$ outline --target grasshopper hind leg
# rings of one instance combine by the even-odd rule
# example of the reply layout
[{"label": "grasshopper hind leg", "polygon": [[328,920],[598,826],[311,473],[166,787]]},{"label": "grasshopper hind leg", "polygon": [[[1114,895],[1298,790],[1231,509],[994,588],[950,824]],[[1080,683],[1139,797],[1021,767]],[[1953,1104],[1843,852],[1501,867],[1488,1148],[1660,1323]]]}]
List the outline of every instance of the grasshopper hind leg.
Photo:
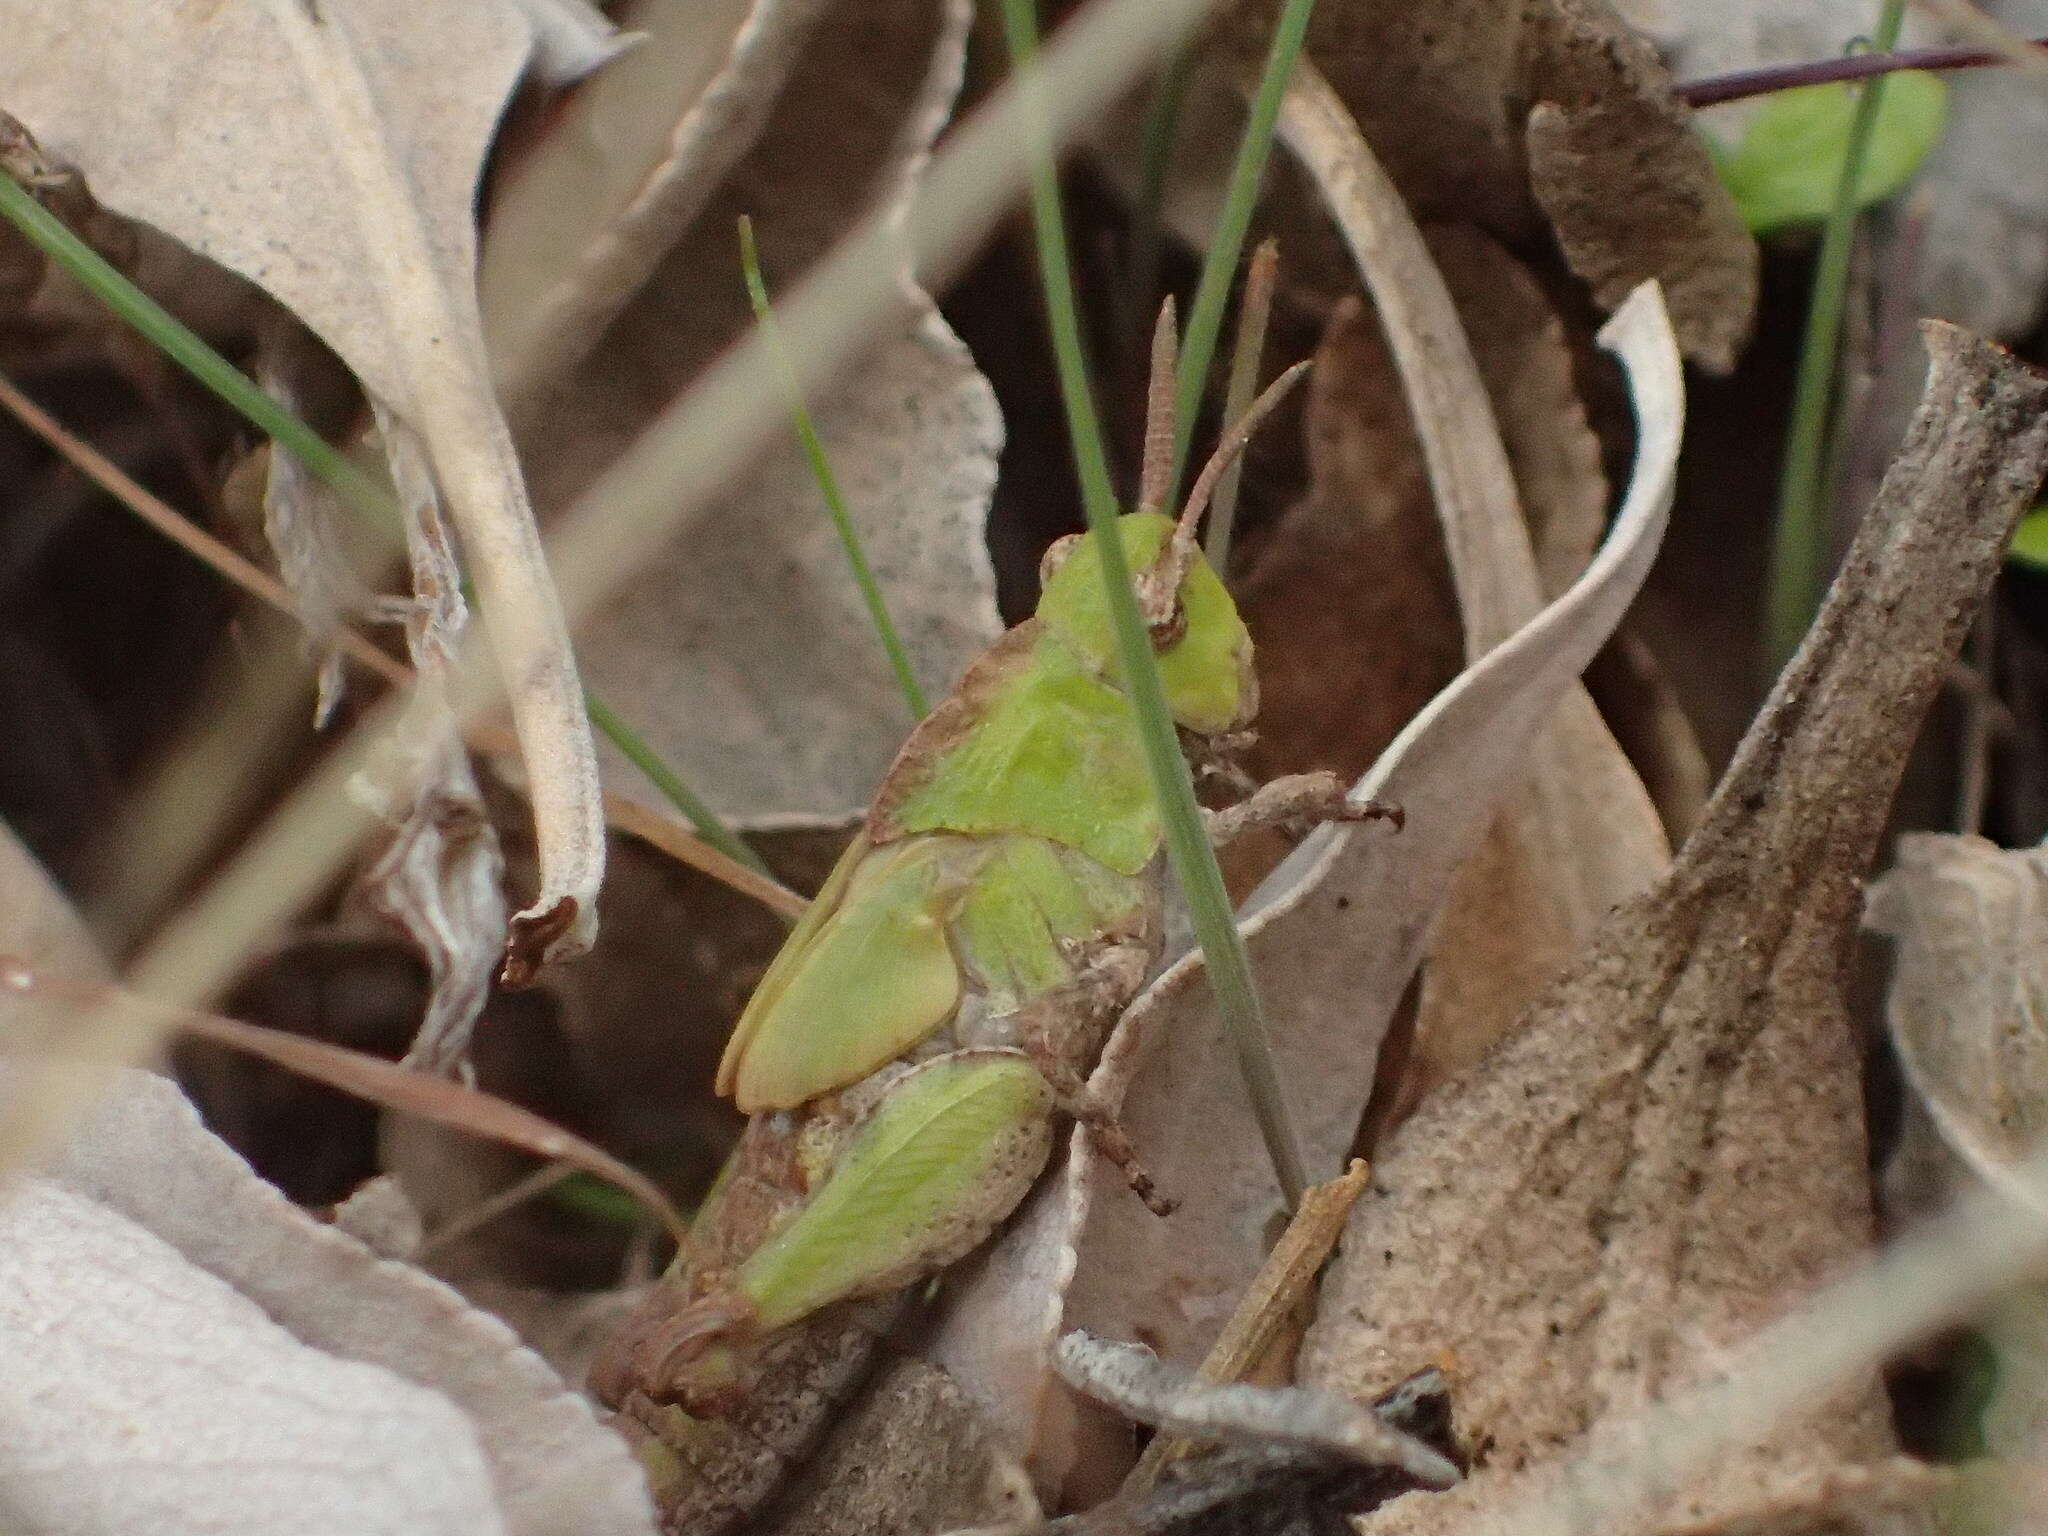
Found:
[{"label": "grasshopper hind leg", "polygon": [[[1089,959],[1058,993],[1026,1008],[1017,1021],[1018,1045],[1048,1083],[1056,1108],[1083,1126],[1102,1155],[1120,1171],[1131,1190],[1156,1216],[1170,1216],[1180,1202],[1163,1194],[1143,1163],[1114,1106],[1086,1083],[1083,1073],[1095,1061],[1102,1039],[1123,1004],[1136,994],[1153,957],[1150,945],[1142,941],[1113,945]],[[1075,1032],[1069,1021],[1076,1016],[1092,1016],[1094,1027]]]}]

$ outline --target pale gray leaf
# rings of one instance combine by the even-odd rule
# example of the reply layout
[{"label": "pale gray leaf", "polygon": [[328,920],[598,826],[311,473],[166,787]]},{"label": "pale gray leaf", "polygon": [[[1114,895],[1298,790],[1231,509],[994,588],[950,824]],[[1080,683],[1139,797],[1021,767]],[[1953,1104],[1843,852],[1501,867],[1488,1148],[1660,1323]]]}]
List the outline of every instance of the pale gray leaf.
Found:
[{"label": "pale gray leaf", "polygon": [[226,1536],[497,1536],[506,1530],[473,1426],[449,1399],[380,1367],[343,1359],[297,1340],[257,1305],[131,1220],[47,1180],[31,1179],[0,1207],[0,1434],[0,1524],[21,1536],[121,1536],[141,1530]]}]

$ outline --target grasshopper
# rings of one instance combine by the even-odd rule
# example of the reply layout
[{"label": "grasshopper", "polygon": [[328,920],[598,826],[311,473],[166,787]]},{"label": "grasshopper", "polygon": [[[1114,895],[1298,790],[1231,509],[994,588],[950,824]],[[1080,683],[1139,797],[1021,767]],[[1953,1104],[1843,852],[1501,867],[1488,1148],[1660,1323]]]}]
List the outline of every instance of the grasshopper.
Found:
[{"label": "grasshopper", "polygon": [[[591,1385],[643,1458],[667,1529],[708,1536],[741,1522],[767,1497],[848,1393],[909,1289],[975,1250],[1012,1212],[1044,1169],[1061,1114],[1081,1122],[1154,1210],[1168,1210],[1114,1119],[1084,1086],[1109,1026],[1142,985],[1162,949],[1163,827],[1121,674],[1091,533],[1048,550],[1036,613],[993,645],[914,732],[888,772],[861,829],[759,983],[732,1034],[715,1082],[751,1119],[674,1266],[598,1359]],[[1217,480],[1307,364],[1279,378],[1228,433],[1174,520],[1161,512],[1172,447],[1173,328],[1169,311],[1156,341],[1139,506],[1114,524],[1134,577],[1169,705],[1191,756],[1224,763],[1257,711],[1251,640],[1230,596],[1195,544],[1195,528]],[[1276,780],[1210,820],[1213,838],[1279,819],[1398,816],[1384,806],[1353,803],[1327,774]]]}]

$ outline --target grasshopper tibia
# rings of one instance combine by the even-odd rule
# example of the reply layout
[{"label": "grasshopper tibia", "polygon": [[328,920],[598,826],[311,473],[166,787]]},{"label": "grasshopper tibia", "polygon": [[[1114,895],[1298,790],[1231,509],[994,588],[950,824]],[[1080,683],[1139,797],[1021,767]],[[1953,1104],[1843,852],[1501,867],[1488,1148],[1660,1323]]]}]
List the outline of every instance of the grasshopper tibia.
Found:
[{"label": "grasshopper tibia", "polygon": [[1389,820],[1397,830],[1405,824],[1405,814],[1399,807],[1369,800],[1353,801],[1348,789],[1336,775],[1323,771],[1282,776],[1263,784],[1245,799],[1221,811],[1204,812],[1211,843],[1222,847],[1253,828],[1300,822]]}]

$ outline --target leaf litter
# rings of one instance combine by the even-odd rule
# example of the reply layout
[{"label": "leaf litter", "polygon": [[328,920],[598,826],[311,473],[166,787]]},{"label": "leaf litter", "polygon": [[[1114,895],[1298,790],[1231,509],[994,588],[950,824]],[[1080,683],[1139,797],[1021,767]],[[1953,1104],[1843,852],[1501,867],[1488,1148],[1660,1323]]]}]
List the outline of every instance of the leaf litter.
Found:
[{"label": "leaf litter", "polygon": [[[1867,1247],[1871,1226],[1856,1053],[1841,990],[1859,891],[1908,747],[2048,456],[2048,386],[1987,344],[1936,326],[1928,331],[1933,367],[1922,411],[1815,629],[1776,689],[1671,873],[1617,912],[1496,1053],[1423,1106],[1383,1150],[1374,1190],[1356,1209],[1302,1357],[1302,1380],[1356,1394],[1446,1351],[1462,1365],[1456,1393],[1461,1441],[1485,1453],[1489,1470],[1439,1504],[1391,1510],[1379,1529],[1463,1531],[1480,1511],[1502,1511],[1586,1434],[1622,1435],[1642,1407],[1713,1370],[1716,1356]],[[1844,1388],[1823,1413],[1719,1464],[1713,1483],[1671,1490],[1624,1529],[1667,1529],[1736,1516],[1788,1489],[1881,1465],[1894,1451],[1880,1393],[1870,1379]]]},{"label": "leaf litter", "polygon": [[[297,6],[235,7],[204,14],[186,8],[40,7],[30,12],[0,93],[44,146],[82,169],[101,204],[160,229],[270,291],[345,359],[373,397],[420,435],[491,621],[491,637],[531,778],[536,829],[544,851],[541,889],[513,927],[533,956],[580,953],[594,932],[604,845],[595,761],[567,637],[510,437],[492,393],[475,297],[472,205],[484,152],[533,44],[525,16],[504,1],[452,8],[430,26],[415,6],[354,5],[323,16]],[[203,131],[208,119],[263,121],[263,134],[234,136]]]},{"label": "leaf litter", "polygon": [[[801,140],[804,107],[823,99],[805,69],[818,63],[820,55],[804,55],[817,36],[832,46],[834,17],[812,14],[823,7],[736,3],[705,19],[704,30],[687,41],[696,50],[693,68],[666,82],[672,94],[637,124],[643,130],[651,119],[660,130],[654,135],[652,160],[628,155],[619,161],[640,176],[635,192],[648,194],[638,202],[598,199],[599,239],[578,258],[597,257],[596,265],[572,274],[567,284],[573,323],[562,329],[569,351],[595,346],[600,364],[606,347],[636,339],[631,318],[621,320],[618,306],[643,302],[632,297],[649,273],[683,267],[679,252],[689,249],[696,264],[693,271],[703,273],[730,264],[722,230],[723,201],[745,206],[755,202],[749,178],[760,176],[773,189],[779,178],[800,185],[787,169],[788,145],[778,143],[777,134],[785,116],[800,124],[795,140]],[[1630,135],[1647,135],[1662,148],[1650,157],[1683,158],[1684,117],[1665,106],[1666,83],[1636,69],[1628,49],[1602,32],[1596,6],[1551,5],[1525,25],[1510,6],[1482,16],[1480,7],[1467,7],[1473,25],[1463,34],[1452,28],[1447,41],[1430,44],[1455,55],[1460,48],[1493,49],[1493,73],[1487,77],[1515,83],[1503,86],[1495,98],[1484,98],[1475,142],[1485,150],[1472,163],[1485,163],[1501,176],[1507,202],[1518,205],[1525,219],[1533,206],[1515,158],[1522,152],[1521,107],[1513,93],[1526,87],[1530,36],[1539,36],[1545,26],[1590,39],[1590,58],[1551,63],[1550,94],[1559,98],[1554,117],[1531,129],[1528,140],[1538,164],[1538,193],[1546,176],[1563,185],[1555,209],[1567,248],[1584,274],[1599,280],[1606,273],[1604,294],[1611,301],[1627,288],[1628,263],[1644,253],[1623,238],[1616,253],[1585,242],[1592,216],[1566,207],[1572,198],[1589,198],[1591,189],[1610,185],[1613,158]],[[784,1516],[783,1529],[853,1530],[928,1528],[1005,1507],[1018,1519],[1029,1520],[1029,1498],[1014,1481],[1014,1467],[1007,1496],[994,1493],[1008,1464],[1003,1446],[1013,1443],[1007,1427],[992,1436],[976,1427],[973,1413],[948,1378],[915,1361],[899,1361],[885,1369],[880,1385]],[[906,438],[903,412],[861,409],[876,402],[860,398],[860,388],[845,391],[856,398],[841,404],[851,424],[847,433],[884,444],[883,457],[907,442],[928,461],[952,452],[955,461],[962,442],[976,445],[965,455],[966,469],[937,487],[917,474],[886,467],[864,477],[875,487],[877,505],[906,503],[934,509],[905,519],[913,527],[939,526],[946,531],[940,578],[932,584],[949,594],[965,592],[969,619],[919,657],[934,686],[943,686],[953,660],[972,652],[993,625],[992,609],[986,607],[986,577],[976,563],[981,558],[976,544],[998,430],[978,377],[920,294],[906,296],[902,336],[894,344],[886,339],[876,357],[887,359],[898,344],[906,356],[922,347],[919,362],[904,369],[906,381],[899,387],[886,367],[862,376],[860,385],[871,385],[876,371],[890,387],[872,393],[909,403],[908,416],[922,418],[930,410],[944,417],[944,430],[917,437],[925,422],[913,421]],[[1502,391],[1484,353],[1495,338],[1490,332],[1476,349],[1499,410],[1512,476],[1496,474],[1495,485],[1506,490],[1504,504],[1486,510],[1512,512],[1517,488],[1529,506],[1538,545],[1536,587],[1522,594],[1523,601],[1495,605],[1496,639],[1510,635],[1538,610],[1543,596],[1554,596],[1590,554],[1603,498],[1596,461],[1574,386],[1569,353],[1541,301],[1527,312],[1537,317],[1532,335],[1540,337],[1526,341],[1511,326],[1496,350],[1509,366],[1536,364],[1536,377],[1525,373]],[[1342,916],[1359,905],[1342,899],[1353,895],[1353,887],[1369,892],[1403,884],[1403,877],[1384,868],[1391,854],[1406,854],[1412,846],[1424,849],[1429,866],[1414,883],[1434,890],[1403,890],[1376,915],[1388,926],[1395,955],[1368,956],[1363,966],[1374,973],[1368,988],[1357,994],[1372,999],[1364,1029],[1344,1022],[1347,1039],[1362,1039],[1377,1027],[1373,1016],[1383,997],[1389,1010],[1395,989],[1383,978],[1406,974],[1422,947],[1428,915],[1442,905],[1456,860],[1428,852],[1436,839],[1408,835],[1383,849],[1370,834],[1318,838],[1303,849],[1253,903],[1256,926],[1268,911],[1276,912],[1269,925],[1285,934],[1290,914],[1314,910],[1311,915],[1359,924],[1364,918]],[[810,193],[823,198],[828,216],[814,229],[806,226],[800,205],[787,219],[791,238],[777,252],[772,216],[764,216],[772,268],[779,261],[787,263],[777,280],[783,282],[829,243],[841,205],[830,203],[830,195],[843,199],[855,189],[887,184],[892,176],[900,186],[915,176],[918,162],[950,105],[958,59],[949,53],[962,34],[941,29],[943,35],[920,30],[923,21],[908,24],[911,45],[903,60],[909,67],[892,74],[893,61],[883,70],[900,90],[875,114],[874,133],[854,149],[853,161],[869,168],[870,180],[856,174],[839,178],[847,184]],[[1402,754],[1407,753],[1421,762],[1410,766],[1409,779],[1429,777],[1425,770],[1443,760],[1431,757],[1432,744],[1445,758],[1451,756],[1449,739],[1432,742],[1431,730],[1448,739],[1458,727],[1460,699],[1505,698],[1511,725],[1507,741],[1540,740],[1545,712],[1532,701],[1550,689],[1550,697],[1569,687],[1569,673],[1559,673],[1543,645],[1515,649],[1524,637],[1508,638],[1503,650],[1486,653],[1486,643],[1473,643],[1475,662],[1468,675],[1427,713],[1417,729],[1406,734],[1375,773],[1402,784]],[[1733,347],[1745,327],[1747,302],[1742,286],[1742,247],[1698,230],[1672,242],[1672,251],[1649,257],[1647,267],[1675,280],[1682,339],[1699,356],[1712,359]],[[1818,1468],[1794,1466],[1745,1509],[1757,1528],[1804,1528],[1800,1523],[1834,1512],[1859,1499],[1870,1506],[1911,1505],[1925,1496],[1926,1481],[1901,1472],[1892,1462],[1825,1463]],[[1256,1501],[1264,1490],[1277,1500],[1281,1488],[1293,1489],[1290,1498],[1313,1483],[1305,1470],[1279,1452],[1227,1453],[1250,1458],[1226,1466],[1212,1458],[1207,1470],[1168,1491],[1182,1503],[1114,1504],[1104,1510],[1123,1510],[1140,1530],[1200,1529],[1203,1519],[1232,1517],[1214,1514],[1235,1497]],[[870,745],[864,741],[842,751],[836,739],[814,755],[815,761],[799,763],[785,779],[756,792],[757,779],[748,779],[750,801],[738,804],[739,813],[752,822],[814,816],[819,809],[859,804],[877,768],[861,766]],[[1010,1247],[1032,1235],[1032,1222],[1038,1222],[1039,1247],[1034,1258],[1028,1241],[1023,1251],[990,1255],[980,1280],[985,1284],[1007,1264],[1031,1285],[1041,1284],[1048,1272],[1082,1263],[1080,1297],[1092,1277],[1091,1229],[1079,1256],[1065,1250],[1075,1239],[1076,1214],[1091,1211],[1094,1219],[1112,1211],[1119,1198],[1113,1192],[1078,1187],[1059,1199],[1048,1198],[1045,1210],[1026,1217]],[[643,623],[640,639],[645,644],[632,663],[651,680],[705,664],[713,670],[723,665],[744,666],[754,658],[742,653],[733,663],[733,652],[744,653],[752,638],[744,625],[725,624],[726,633],[686,637],[680,645],[662,626],[674,631],[676,613],[719,611],[719,604],[707,601],[653,605]],[[614,35],[608,24],[576,0],[527,0],[518,7],[537,36],[546,32],[556,60],[549,66],[556,82],[577,76],[610,58],[632,59],[631,48],[648,42]],[[751,589],[762,594],[757,601],[758,610],[779,617],[790,604],[792,591],[798,608],[828,606],[817,599],[826,579],[841,576],[836,550],[814,558],[806,547],[784,557],[804,573],[795,584],[768,583]],[[1185,1343],[1179,1352],[1183,1360],[1212,1331],[1234,1292],[1220,1284],[1212,1291],[1187,1291],[1167,1298],[1165,1330]],[[417,904],[455,894],[458,888],[483,894],[496,880],[486,872],[466,878],[455,871],[462,858],[427,845],[414,862],[424,875],[411,883]],[[774,743],[802,737],[811,724],[809,716],[748,721],[740,734],[747,739],[725,744],[731,760],[757,767],[764,758],[772,761]],[[1482,1008],[1467,1004],[1440,1005],[1444,1012],[1512,1015],[1518,999],[1573,946],[1560,938],[1544,958],[1531,960],[1521,945],[1512,946],[1517,959],[1527,960],[1530,979],[1504,979],[1496,999]],[[544,163],[551,149],[572,166],[577,148],[569,135],[550,141],[549,127],[564,117],[541,118],[537,137],[508,141],[506,178],[500,188],[508,193],[526,167]],[[1470,231],[1451,231],[1437,239],[1481,248],[1483,255],[1444,260],[1455,279],[1467,269],[1489,275],[1497,296],[1517,294],[1525,280],[1497,251],[1481,246]],[[1334,1102],[1317,1129],[1330,1158],[1342,1160],[1366,1084],[1346,1081],[1340,1094],[1324,1091]],[[1478,567],[1482,598],[1486,583],[1506,580],[1511,589],[1531,569],[1529,539],[1516,516],[1490,524],[1494,529],[1511,528],[1522,541],[1521,549],[1495,548]],[[1177,1014],[1171,1022],[1171,1032],[1186,1032],[1188,1040],[1175,1042],[1200,1054],[1199,1038],[1205,1021],[1190,993],[1187,961],[1159,983],[1166,1002],[1154,1005],[1159,1011],[1193,1009],[1197,1016],[1190,1026]],[[1646,545],[1639,521],[1625,546],[1620,532],[1629,525],[1626,510],[1616,536],[1595,561],[1596,573],[1605,569],[1609,592],[1624,607],[1619,593],[1631,578],[1615,576],[1615,563],[1635,565],[1654,547],[1654,537]],[[462,763],[455,775],[422,767],[416,781],[422,786],[420,804],[423,807],[439,795],[452,810],[457,828],[474,800],[475,788],[458,782],[468,774]],[[883,688],[869,688],[865,694],[850,695],[849,711],[872,725],[877,742],[901,738],[900,707]],[[1558,453],[1552,485],[1560,501],[1571,503],[1579,510],[1558,528],[1568,531],[1544,547],[1549,521],[1540,514],[1547,497],[1537,487],[1546,478],[1517,447]],[[1162,1056],[1146,1056],[1128,1037],[1121,1040],[1122,1058],[1105,1064],[1103,1081],[1121,1087],[1123,1078],[1137,1072],[1131,1103],[1140,1109],[1147,1105],[1145,1072],[1161,1071]],[[811,525],[823,526],[806,488],[792,479],[786,485],[767,487],[778,510],[769,524],[778,534],[809,516]],[[649,368],[643,399],[627,401],[639,411],[638,420],[662,401],[654,397],[674,390],[716,347],[708,343],[671,376]],[[890,1469],[917,1468],[921,1458],[933,1473],[930,1487],[939,1491],[891,1504],[883,1486],[898,1474]],[[1454,830],[1447,838],[1468,845],[1479,835],[1498,794],[1481,794],[1453,818]],[[1051,1331],[1026,1330],[1027,1397],[1040,1392]],[[1240,1228],[1229,1240],[1255,1263],[1261,1246],[1259,1224],[1242,1198],[1231,1210]],[[1188,1176],[1199,1184],[1208,1165],[1181,1155],[1192,1137],[1183,1130],[1178,1143],[1167,1137],[1168,1155],[1160,1160],[1170,1179],[1189,1169]],[[1586,837],[1566,838],[1556,845],[1561,882],[1567,887],[1582,875]],[[97,1206],[62,1218],[112,1246],[131,1240],[98,1220]],[[1573,907],[1566,894],[1565,933],[1581,934],[1605,904],[1597,895]],[[656,714],[669,713],[686,739],[705,724],[700,705],[682,708],[657,702]],[[422,762],[432,757],[445,766],[462,761],[450,733],[428,734]],[[1662,859],[1661,843],[1640,842],[1638,850],[1655,847],[1656,853],[1626,852],[1612,862],[1645,875]],[[860,1501],[857,1513],[835,1512],[833,1490],[863,1481],[876,1499]],[[1241,1192],[1258,1182],[1250,1155],[1236,1156],[1239,1166],[1218,1186],[1222,1191],[1222,1204],[1236,1199],[1227,1178],[1239,1178]],[[1461,1356],[1444,1362],[1454,1366],[1453,1394],[1462,1414],[1464,1385],[1484,1368]],[[1297,1050],[1295,1071],[1310,1076],[1328,1072],[1327,1056],[1315,1056],[1306,1047]],[[451,975],[458,971],[470,977],[470,996],[479,1000],[481,979],[474,958],[444,962]],[[1219,1494],[1208,1515],[1193,1511],[1188,1499],[1206,1487],[1236,1489],[1235,1495]],[[1430,1091],[1430,1079],[1418,1080],[1409,1098],[1422,1100],[1426,1117],[1446,1095]],[[1605,733],[1598,738],[1596,761],[1629,771]],[[558,501],[584,481],[591,466],[572,464],[562,470],[566,486]],[[712,316],[725,335],[737,334],[737,281],[733,282],[734,310]],[[1610,198],[1609,203],[1626,215],[1657,206],[1646,199]],[[849,655],[870,642],[862,625],[842,630]],[[1487,610],[1483,601],[1476,608],[1465,590],[1467,624],[1484,625]],[[1460,946],[1455,941],[1439,937],[1434,958],[1441,963]],[[943,1442],[969,1447],[957,1460],[934,1454]],[[1599,627],[1581,613],[1586,628],[1567,637],[1573,647]],[[1541,869],[1544,861],[1524,855],[1508,866]],[[1534,628],[1540,630],[1552,615],[1570,608],[1569,595],[1558,609],[1544,611]],[[1424,7],[1417,30],[1449,7]],[[422,904],[414,926],[429,930],[434,920]],[[708,783],[733,770],[728,764],[709,769],[703,775]],[[554,455],[544,452],[537,474],[555,472]],[[1517,665],[1540,675],[1515,688]],[[1118,1328],[1142,1337],[1164,1336],[1150,1327]],[[1494,791],[1504,788],[1507,777],[1488,765]],[[542,315],[541,306],[517,306],[522,319]],[[596,82],[607,85],[620,66],[600,70]],[[1476,975],[1487,968],[1458,961],[1457,969]],[[1322,490],[1326,504],[1342,500],[1343,491]],[[462,1453],[451,1451],[449,1467],[462,1472]],[[1477,722],[1466,719],[1467,743],[1478,736]],[[830,633],[830,624],[811,611],[805,618],[819,620],[819,633]],[[1269,544],[1268,558],[1287,551],[1286,543]],[[1275,1210],[1269,1191],[1259,1190],[1265,1210]],[[898,125],[894,143],[883,144],[890,123]],[[467,1433],[459,1413],[450,1422],[458,1434]],[[509,195],[494,203],[499,213],[512,206]],[[691,226],[691,212],[677,209],[709,209]],[[1604,132],[1601,123],[1625,125],[1620,133]],[[1436,93],[1462,103],[1469,93]],[[1334,327],[1329,338],[1333,349],[1344,334]],[[1471,587],[1472,561],[1459,574]],[[1362,1048],[1353,1055],[1364,1063],[1374,1052]],[[1087,1152],[1077,1144],[1073,1150],[1078,1167]],[[1357,346],[1356,319],[1345,321],[1355,330],[1347,345]],[[582,97],[569,97],[570,110],[581,110]],[[1508,905],[1508,914],[1521,916],[1524,904]],[[634,226],[630,214],[646,214],[646,223]],[[1637,786],[1630,804],[1647,803]],[[1634,823],[1654,828],[1654,820],[1635,816]],[[1411,1498],[1395,1508],[1412,1509],[1420,1502]],[[958,11],[949,13],[945,26],[959,23]],[[578,446],[587,433],[565,434]],[[1455,974],[1448,962],[1442,966],[1441,979]],[[610,273],[602,280],[589,280],[590,271]],[[472,1485],[456,1501],[475,1499]],[[877,529],[878,542],[886,543],[889,529]],[[1705,264],[1694,270],[1686,262],[1701,257]],[[522,135],[534,126],[531,119],[518,126]],[[422,1494],[422,1510],[438,1495]],[[1197,1096],[1204,1114],[1215,1106]],[[1580,712],[1598,728],[1589,706]],[[1045,1405],[1055,1416],[1064,1409],[1050,1402]],[[1480,276],[1474,287],[1487,288],[1489,278]],[[1429,795],[1425,791],[1414,802],[1427,806]],[[1291,991],[1297,983],[1291,974],[1283,991]],[[465,926],[484,930],[491,919]],[[1298,936],[1306,947],[1306,918]],[[1391,402],[1391,387],[1381,389],[1381,397]],[[1518,416],[1517,407],[1531,405],[1526,417]],[[650,340],[660,333],[646,330],[640,339]],[[1334,890],[1338,898],[1315,905]],[[1599,835],[1597,822],[1582,830]],[[1555,273],[1545,273],[1555,294]],[[1393,711],[1393,724],[1409,710]],[[1345,8],[1333,3],[1325,11],[1342,12]],[[449,988],[450,997],[461,991],[459,982]],[[1582,600],[1585,583],[1572,589]],[[1468,369],[1460,387],[1473,383]],[[1718,1529],[1709,1519],[1699,1530]],[[1570,826],[1568,813],[1555,825]],[[1374,93],[1384,100],[1390,94],[1382,88]],[[1574,111],[1588,121],[1569,121]],[[1460,1078],[1454,1086],[1458,1092],[1468,1079]],[[1058,1318],[1048,1319],[1048,1328],[1057,1328]],[[801,655],[794,645],[776,644]],[[454,1012],[473,1012],[470,1003]],[[1326,55],[1334,75],[1341,72]],[[829,101],[822,111],[839,110]],[[717,184],[733,172],[726,187]],[[1622,98],[1633,98],[1633,105],[1622,105]],[[659,6],[643,7],[652,16]],[[1486,928],[1483,917],[1472,927]],[[832,408],[826,410],[829,434]],[[764,494],[761,487],[752,488],[754,495]]]}]

